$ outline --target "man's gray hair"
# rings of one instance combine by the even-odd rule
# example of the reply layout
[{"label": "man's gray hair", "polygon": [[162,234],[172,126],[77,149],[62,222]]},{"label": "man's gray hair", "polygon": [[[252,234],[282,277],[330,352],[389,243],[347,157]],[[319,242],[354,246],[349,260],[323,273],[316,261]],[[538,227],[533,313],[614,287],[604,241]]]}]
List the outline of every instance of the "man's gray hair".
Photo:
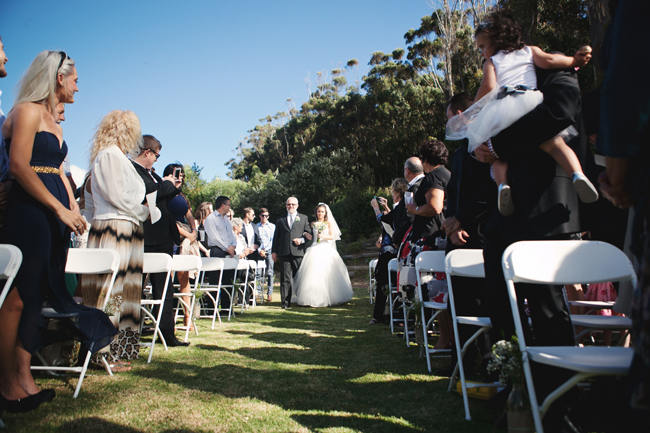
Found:
[{"label": "man's gray hair", "polygon": [[418,174],[423,173],[423,168],[421,160],[417,157],[411,157],[406,160],[404,167],[410,171],[411,172],[417,175]]},{"label": "man's gray hair", "polygon": [[236,217],[232,219],[231,223],[233,227],[242,227],[243,225],[243,221],[241,218],[237,217]]}]

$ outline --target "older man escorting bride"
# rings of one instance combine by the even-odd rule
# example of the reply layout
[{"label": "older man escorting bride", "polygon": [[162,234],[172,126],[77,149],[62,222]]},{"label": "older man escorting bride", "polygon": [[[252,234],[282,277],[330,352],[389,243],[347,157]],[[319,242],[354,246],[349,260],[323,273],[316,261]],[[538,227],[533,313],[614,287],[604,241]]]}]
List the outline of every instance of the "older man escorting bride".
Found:
[{"label": "older man escorting bride", "polygon": [[291,301],[299,305],[322,307],[339,304],[349,301],[353,295],[351,284],[347,269],[336,249],[336,241],[340,239],[341,233],[328,205],[320,202],[316,209],[316,221],[312,223],[313,241],[312,246],[307,249],[294,281],[295,290]]}]

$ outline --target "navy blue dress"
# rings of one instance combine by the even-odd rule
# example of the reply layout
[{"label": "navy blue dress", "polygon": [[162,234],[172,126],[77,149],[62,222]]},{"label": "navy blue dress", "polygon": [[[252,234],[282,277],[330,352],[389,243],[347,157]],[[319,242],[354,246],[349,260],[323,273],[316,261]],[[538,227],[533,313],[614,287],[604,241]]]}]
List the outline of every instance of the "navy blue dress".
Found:
[{"label": "navy blue dress", "polygon": [[[10,195],[1,242],[15,245],[21,249],[23,256],[21,267],[14,281],[24,305],[18,330],[18,336],[25,349],[32,354],[42,346],[41,337],[45,324],[40,313],[44,301],[60,313],[76,313],[75,325],[81,334],[84,346],[93,353],[110,343],[117,331],[103,311],[77,304],[67,290],[64,277],[70,235],[70,231],[56,215],[26,192],[18,182],[14,182]],[[47,131],[40,131],[35,136],[30,166],[59,168],[68,152],[65,140],[60,147],[57,136]],[[36,173],[50,193],[69,209],[70,205],[66,188],[59,174],[49,173]]]}]

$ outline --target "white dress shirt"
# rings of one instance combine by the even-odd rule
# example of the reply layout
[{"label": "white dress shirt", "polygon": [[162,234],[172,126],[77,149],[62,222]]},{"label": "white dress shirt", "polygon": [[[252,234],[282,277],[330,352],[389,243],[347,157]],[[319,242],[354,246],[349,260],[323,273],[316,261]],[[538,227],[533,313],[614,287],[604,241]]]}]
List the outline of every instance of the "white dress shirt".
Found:
[{"label": "white dress shirt", "polygon": [[255,233],[254,230],[252,223],[245,223],[244,226],[244,230],[246,231],[247,247],[252,248],[254,248]]},{"label": "white dress shirt", "polygon": [[225,251],[231,246],[237,247],[237,239],[233,231],[231,222],[227,217],[222,215],[217,210],[208,216],[204,222],[204,228],[207,238],[207,243],[208,247],[213,247],[215,246]]}]

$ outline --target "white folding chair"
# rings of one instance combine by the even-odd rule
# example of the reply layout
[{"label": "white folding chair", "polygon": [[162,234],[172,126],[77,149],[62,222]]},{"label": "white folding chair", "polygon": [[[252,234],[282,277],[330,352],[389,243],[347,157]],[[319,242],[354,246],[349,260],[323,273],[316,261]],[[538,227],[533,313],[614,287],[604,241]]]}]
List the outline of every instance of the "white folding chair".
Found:
[{"label": "white folding chair", "polygon": [[[589,283],[609,281],[630,281],[636,287],[636,277],[633,267],[626,255],[613,245],[597,241],[526,241],[512,244],[504,251],[502,262],[516,332],[522,357],[523,368],[535,426],[537,433],[543,433],[542,419],[552,403],[578,383],[590,377],[601,375],[622,375],[628,372],[633,356],[633,350],[629,348],[593,346],[582,347],[568,346],[527,346],[523,330],[515,287],[515,283],[550,284],[561,285],[579,283]],[[573,371],[574,375],[554,390],[538,405],[534,382],[531,372],[530,361]]]},{"label": "white folding chair", "polygon": [[232,277],[232,281],[228,281],[224,282],[222,277],[220,286],[222,291],[228,293],[230,301],[228,311],[228,320],[235,316],[234,307],[235,301],[236,303],[235,296],[237,293],[237,271],[240,265],[240,259],[233,257],[227,257],[223,259],[223,272],[232,271],[233,275]]},{"label": "white folding chair", "polygon": [[370,304],[373,304],[375,298],[376,292],[376,287],[375,270],[379,259],[372,259],[369,263],[369,298]]},{"label": "white folding chair", "polygon": [[0,279],[5,280],[2,292],[0,292],[0,307],[1,307],[12,286],[13,281],[19,269],[22,262],[22,251],[17,247],[10,244],[0,244]]},{"label": "white folding chair", "polygon": [[[65,272],[75,274],[110,274],[111,276],[104,300],[103,301],[102,310],[105,309],[110,297],[119,268],[120,260],[119,253],[113,249],[77,248],[69,248],[68,253]],[[91,351],[89,350],[86,355],[84,362],[81,366],[73,366],[69,367],[41,365],[43,366],[32,366],[31,369],[52,372],[63,371],[79,373],[79,378],[72,398],[77,398],[80,391],[91,357]],[[57,313],[53,308],[47,307],[42,309],[42,315],[48,319],[58,319],[73,318],[75,314]],[[112,376],[112,372],[106,360],[102,358],[103,362],[108,374]],[[39,356],[40,361],[44,361],[42,357]]]},{"label": "white folding chair", "polygon": [[[220,305],[219,301],[221,288],[222,277],[222,273],[224,262],[224,258],[210,257],[201,257],[202,267],[200,273],[199,283],[201,292],[210,299],[213,305],[212,315],[201,315],[201,309],[199,309],[199,317],[207,317],[212,318],[211,329],[214,329],[216,319],[218,318],[219,323],[221,324]],[[205,278],[205,274],[208,272],[219,272],[219,281],[215,284],[210,284]]]},{"label": "white folding chair", "polygon": [[265,260],[258,260],[257,262],[256,273],[257,285],[261,303],[264,303],[265,286],[268,290],[268,285],[265,278],[266,274],[267,266]]},{"label": "white folding chair", "polygon": [[[248,260],[244,259],[239,259],[237,265],[234,275],[233,285],[235,289],[233,291],[233,296],[241,296],[241,302],[237,305],[240,305],[242,314],[248,306],[246,299],[246,295],[249,289],[248,284],[248,278],[250,265]],[[244,274],[243,280],[237,276],[242,274],[240,273]],[[234,299],[231,297],[231,312],[232,308]]]},{"label": "white folding chair", "polygon": [[[448,285],[448,300],[452,316],[452,322],[457,358],[457,362],[449,381],[448,391],[451,391],[455,384],[457,372],[459,373],[466,420],[471,420],[468,398],[468,388],[491,386],[499,386],[499,384],[467,383],[463,363],[463,358],[470,345],[481,335],[487,332],[491,327],[491,321],[489,317],[467,316],[458,316],[456,312],[452,276],[475,278],[485,278],[483,251],[479,249],[457,249],[449,252],[445,258],[445,269]],[[470,325],[478,328],[461,347],[458,325]]]},{"label": "white folding chair", "polygon": [[196,325],[194,316],[195,294],[199,283],[198,274],[201,269],[202,262],[200,257],[192,255],[174,255],[172,258],[172,273],[171,280],[173,281],[176,272],[197,272],[197,277],[194,284],[189,293],[174,293],[174,297],[178,300],[179,305],[176,309],[175,322],[180,310],[188,311],[189,316],[186,321],[188,325],[175,326],[178,329],[185,330],[185,336],[183,341],[188,342],[190,328],[194,327],[195,334],[198,335],[198,328]]},{"label": "white folding chair", "polygon": [[[165,349],[168,350],[165,339],[160,330],[160,320],[163,312],[164,304],[172,270],[172,257],[164,253],[144,253],[143,268],[143,274],[165,273],[166,277],[161,299],[144,299],[141,300],[142,324],[147,317],[154,323],[154,330],[151,343],[141,342],[140,346],[150,347],[147,363],[151,363],[157,337],[159,336]],[[154,317],[153,310],[156,305],[158,309],[157,313]]]},{"label": "white folding chair", "polygon": [[247,260],[249,267],[250,271],[252,271],[252,278],[248,282],[247,286],[247,290],[251,290],[251,297],[250,306],[255,308],[256,304],[258,281],[258,271],[257,267],[258,263],[256,260]]},{"label": "white folding chair", "polygon": [[392,273],[397,273],[398,269],[398,261],[395,257],[389,261],[387,266],[388,272],[388,296],[387,300],[389,305],[390,324],[390,328],[391,334],[395,334],[395,328],[394,324],[401,319],[394,317],[394,311],[398,302],[401,302],[400,297],[399,291],[397,290],[397,286],[393,286],[392,281]]},{"label": "white folding chair", "polygon": [[[415,291],[418,302],[420,306],[420,315],[422,322],[422,328],[424,345],[423,350],[426,359],[428,372],[431,373],[431,355],[436,356],[442,356],[446,357],[450,355],[451,349],[438,349],[430,348],[428,342],[428,333],[429,329],[433,330],[435,320],[441,312],[447,309],[447,303],[441,303],[422,299],[421,295],[423,286],[422,273],[444,272],[445,268],[445,251],[423,251],[417,255],[415,262],[416,274],[418,285]],[[425,322],[425,309],[430,309],[435,311],[430,318]]]}]

